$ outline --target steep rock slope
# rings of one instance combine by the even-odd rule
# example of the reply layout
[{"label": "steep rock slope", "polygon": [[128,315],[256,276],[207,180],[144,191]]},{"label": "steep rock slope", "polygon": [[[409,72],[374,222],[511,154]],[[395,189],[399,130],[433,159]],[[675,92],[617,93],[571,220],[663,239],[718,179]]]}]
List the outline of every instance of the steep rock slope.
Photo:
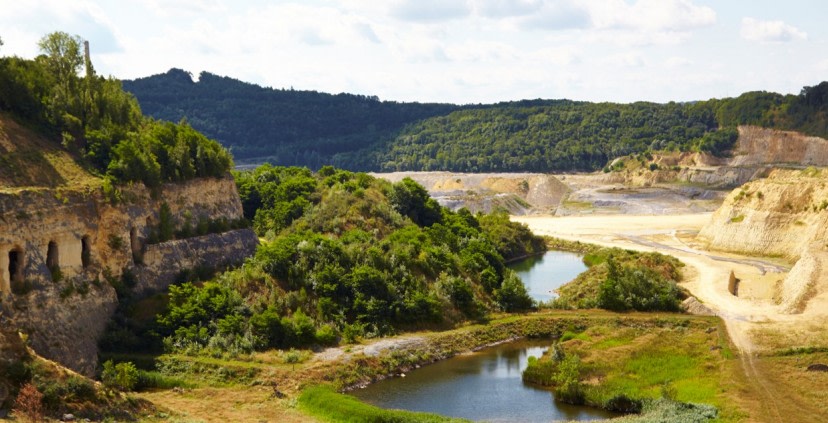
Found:
[{"label": "steep rock slope", "polygon": [[208,234],[163,242],[156,241],[162,205],[168,205],[174,227],[180,227],[188,220],[205,222],[232,221],[241,217],[241,206],[232,178],[194,180],[183,184],[167,185],[155,196],[141,186],[134,186],[121,193],[127,200],[114,205],[98,191],[84,193],[43,190],[0,195],[0,283],[4,312],[10,316],[18,328],[29,335],[33,346],[38,353],[85,374],[93,373],[96,365],[97,341],[117,303],[116,292],[112,285],[126,272],[136,277],[134,290],[140,293],[166,289],[180,271],[202,266],[221,267],[238,263],[254,252],[257,239],[250,229],[231,230],[228,225]]},{"label": "steep rock slope", "polygon": [[796,132],[776,130],[752,126],[740,126],[739,131],[739,137],[737,141],[737,145],[734,149],[734,158],[728,162],[728,166],[751,166],[771,164],[788,164],[810,166],[828,166],[828,140],[817,137],[804,135]]},{"label": "steep rock slope", "polygon": [[[236,229],[242,217],[241,205],[233,178],[203,178],[177,184],[167,184],[151,192],[139,183],[121,187],[119,193],[104,194],[103,182],[58,145],[0,113],[0,314],[4,327],[25,333],[36,353],[87,375],[93,374],[97,365],[97,342],[118,302],[115,286],[121,287],[122,276],[136,285],[132,289],[134,295],[165,289],[181,271],[205,266],[218,268],[239,263],[254,252],[258,240],[250,229]],[[159,236],[162,219],[178,236],[173,241]]]},{"label": "steep rock slope", "polygon": [[[636,155],[615,159],[607,168],[614,171],[604,174],[602,179],[607,183],[646,186],[676,182],[704,185],[713,188],[736,188],[747,182],[765,177],[772,168],[781,167],[828,166],[828,140],[795,132],[770,129],[754,126],[744,125],[738,127],[739,136],[729,157],[717,157],[707,153],[654,153],[650,159],[644,160],[642,155]],[[658,170],[647,170],[648,165]]]},{"label": "steep rock slope", "polygon": [[798,312],[804,310],[811,298],[828,295],[828,171],[810,168],[803,170],[772,170],[767,178],[750,182],[730,193],[721,207],[713,215],[710,221],[699,234],[698,239],[708,243],[710,249],[760,255],[784,257],[796,263],[779,288],[778,300],[786,312]]}]

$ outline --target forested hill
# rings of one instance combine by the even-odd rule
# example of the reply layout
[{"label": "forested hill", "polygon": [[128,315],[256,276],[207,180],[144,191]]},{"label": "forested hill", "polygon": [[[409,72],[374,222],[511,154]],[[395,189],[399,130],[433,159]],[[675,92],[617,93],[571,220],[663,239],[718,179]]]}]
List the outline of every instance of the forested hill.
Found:
[{"label": "forested hill", "polygon": [[[230,154],[218,143],[209,139],[188,125],[157,121],[143,115],[134,97],[123,90],[120,80],[97,75],[90,60],[82,54],[83,39],[60,31],[44,35],[38,43],[41,55],[31,61],[16,56],[0,58],[0,138],[9,137],[18,144],[13,149],[0,148],[0,162],[5,168],[0,173],[0,184],[20,185],[45,184],[49,186],[66,182],[51,171],[46,155],[58,154],[70,161],[69,168],[82,169],[74,174],[94,179],[101,178],[107,191],[117,184],[141,182],[148,187],[155,188],[166,182],[178,182],[199,177],[218,177],[226,175],[233,163]],[[13,135],[5,134],[4,126],[8,126]],[[11,128],[27,128],[20,132]]]},{"label": "forested hill", "polygon": [[330,164],[347,169],[368,171],[437,170],[477,172],[492,171],[526,171],[597,170],[616,157],[653,150],[705,151],[724,155],[737,138],[736,125],[747,124],[800,131],[811,135],[828,136],[828,82],[804,88],[799,95],[784,95],[761,91],[744,93],[740,97],[683,103],[594,103],[565,100],[528,100],[487,105],[458,105],[381,102],[377,98],[346,94],[333,95],[309,91],[274,90],[203,72],[196,83],[186,71],[173,69],[166,73],[123,83],[137,98],[145,114],[174,121],[186,118],[192,126],[230,147],[237,158],[263,158],[276,164],[315,167]]},{"label": "forested hill", "polygon": [[444,115],[458,109],[456,105],[442,104],[399,103],[379,100],[375,97],[349,94],[330,94],[316,92],[266,88],[202,71],[196,83],[188,72],[178,69],[171,69],[166,73],[123,82],[124,88],[136,96],[144,113],[159,119],[178,121],[184,118],[194,127],[231,148],[235,158],[270,157],[278,164],[298,164],[316,168],[329,163],[334,154],[363,149],[380,140],[388,138],[410,123],[434,116]]}]

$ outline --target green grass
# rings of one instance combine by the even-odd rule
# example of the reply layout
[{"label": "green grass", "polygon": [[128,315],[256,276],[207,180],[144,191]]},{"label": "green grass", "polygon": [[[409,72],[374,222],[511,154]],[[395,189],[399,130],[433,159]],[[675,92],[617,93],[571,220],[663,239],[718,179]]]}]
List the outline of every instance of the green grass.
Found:
[{"label": "green grass", "polygon": [[585,341],[589,341],[592,339],[588,335],[582,332],[581,333],[577,333],[570,331],[565,331],[561,336],[559,342],[563,342],[574,339]]},{"label": "green grass", "polygon": [[609,339],[606,339],[594,344],[592,348],[599,350],[604,350],[613,348],[629,344],[632,340],[632,338],[627,339],[617,338],[613,338]]},{"label": "green grass", "polygon": [[[712,346],[727,346],[728,342],[722,333],[708,331],[709,326],[718,324],[713,320],[707,322],[695,319],[656,318],[651,327],[594,322],[583,333],[564,332],[560,344],[565,354],[577,354],[581,359],[580,380],[584,385],[585,403],[600,407],[613,408],[613,400],[624,397],[645,406],[666,399],[669,403],[659,403],[654,416],[688,413],[693,416],[718,412],[721,421],[737,421],[742,412],[727,398],[731,375],[738,364],[729,348],[711,349]],[[524,376],[533,382],[542,383],[554,370],[550,353],[531,363]],[[701,409],[692,408],[689,403],[710,405]],[[651,418],[640,421],[660,421]]]},{"label": "green grass", "polygon": [[158,389],[187,388],[193,388],[197,387],[197,384],[177,377],[166,375],[156,371],[139,370],[138,377],[138,382],[135,388],[136,391],[145,390]]},{"label": "green grass", "polygon": [[361,402],[353,396],[337,393],[330,386],[322,385],[316,385],[305,389],[298,398],[298,405],[300,409],[308,414],[326,421],[349,423],[411,423],[466,422],[467,420],[446,417],[435,414],[397,410],[386,410]]}]

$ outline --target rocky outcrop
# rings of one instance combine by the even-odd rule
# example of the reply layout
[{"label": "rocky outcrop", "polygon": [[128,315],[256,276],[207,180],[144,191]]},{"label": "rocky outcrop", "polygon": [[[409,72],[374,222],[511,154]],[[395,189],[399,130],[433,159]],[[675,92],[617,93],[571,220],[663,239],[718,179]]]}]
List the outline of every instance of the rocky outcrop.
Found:
[{"label": "rocky outcrop", "polygon": [[137,294],[142,296],[154,292],[159,292],[165,290],[184,272],[207,268],[211,270],[218,270],[237,265],[253,254],[258,243],[258,239],[252,229],[241,229],[218,234],[213,234],[187,239],[170,241],[153,245],[147,247],[143,257],[143,265],[134,267],[134,273],[138,280],[134,290]]},{"label": "rocky outcrop", "polygon": [[739,135],[733,158],[728,162],[727,166],[739,166],[778,165],[790,164],[797,166],[828,166],[828,140],[817,137],[803,135],[796,132],[775,130],[753,126],[740,126]]},{"label": "rocky outcrop", "polygon": [[710,222],[700,231],[698,239],[707,243],[710,249],[759,255],[783,257],[796,263],[780,286],[778,300],[785,311],[793,313],[802,311],[813,296],[828,292],[828,273],[828,185],[828,170],[810,169],[801,170],[773,170],[767,178],[751,182],[731,192],[722,205],[713,215]]},{"label": "rocky outcrop", "polygon": [[[152,193],[140,184],[123,188],[114,204],[100,189],[76,190],[26,189],[0,193],[0,296],[4,313],[15,326],[28,335],[31,343],[37,353],[87,375],[94,373],[97,362],[97,342],[117,304],[115,290],[108,281],[117,280],[126,269],[137,276],[140,290],[164,288],[180,271],[192,266],[226,266],[239,263],[254,251],[257,240],[250,230],[227,231],[242,218],[241,204],[232,177],[217,179],[202,179],[180,184],[169,184]],[[179,233],[181,240],[158,243],[162,207],[169,210],[167,220]],[[191,233],[220,232],[193,238]]]}]

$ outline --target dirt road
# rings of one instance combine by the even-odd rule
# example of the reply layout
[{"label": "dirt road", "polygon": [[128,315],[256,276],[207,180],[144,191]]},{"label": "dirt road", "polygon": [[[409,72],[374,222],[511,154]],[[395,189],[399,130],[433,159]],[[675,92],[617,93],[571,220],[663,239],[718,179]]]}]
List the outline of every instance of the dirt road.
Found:
[{"label": "dirt road", "polygon": [[[748,385],[755,393],[749,397],[754,411],[747,421],[814,421],[823,418],[810,401],[791,396],[793,387],[778,383],[778,373],[767,373],[758,353],[780,347],[780,342],[788,346],[811,345],[825,335],[823,330],[809,332],[803,328],[825,327],[828,322],[828,310],[811,308],[800,314],[784,314],[772,300],[773,289],[759,289],[783,278],[788,269],[782,265],[759,258],[709,252],[695,248],[686,242],[710,219],[710,213],[701,214],[648,216],[617,215],[561,217],[543,216],[513,217],[513,220],[525,223],[536,233],[608,246],[643,251],[656,251],[676,257],[686,264],[683,286],[724,320],[730,337],[740,353],[742,366]],[[745,283],[753,285],[753,291],[761,294],[751,298],[736,297],[727,290],[731,270]]]},{"label": "dirt road", "polygon": [[513,220],[525,223],[537,234],[582,241],[608,246],[644,251],[657,251],[677,257],[687,265],[683,286],[725,320],[731,337],[740,351],[750,354],[757,350],[750,333],[758,326],[765,328],[774,324],[788,324],[800,321],[807,321],[817,316],[805,314],[793,315],[781,313],[778,306],[773,303],[769,295],[743,299],[728,292],[728,282],[731,271],[746,284],[755,283],[768,284],[768,280],[781,279],[788,270],[786,266],[753,257],[748,257],[704,251],[687,244],[676,235],[680,233],[696,233],[710,219],[710,213],[683,215],[652,215],[642,216],[618,215],[557,217],[547,216],[531,216],[513,217]]}]

